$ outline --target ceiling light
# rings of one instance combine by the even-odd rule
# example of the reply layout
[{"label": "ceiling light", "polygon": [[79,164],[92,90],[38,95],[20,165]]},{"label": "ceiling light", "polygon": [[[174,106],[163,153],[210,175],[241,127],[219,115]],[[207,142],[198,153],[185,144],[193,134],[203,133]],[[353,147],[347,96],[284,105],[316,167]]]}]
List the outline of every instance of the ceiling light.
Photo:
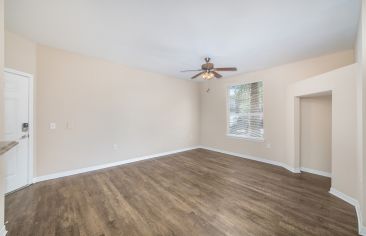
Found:
[{"label": "ceiling light", "polygon": [[214,74],[211,72],[206,72],[202,74],[202,78],[205,80],[209,80],[213,78],[214,78]]}]

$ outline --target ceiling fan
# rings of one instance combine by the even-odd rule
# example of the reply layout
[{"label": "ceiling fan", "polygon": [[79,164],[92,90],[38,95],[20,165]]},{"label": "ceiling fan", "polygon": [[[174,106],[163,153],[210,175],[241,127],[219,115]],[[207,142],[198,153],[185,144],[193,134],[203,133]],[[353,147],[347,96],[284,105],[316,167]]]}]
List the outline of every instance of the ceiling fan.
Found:
[{"label": "ceiling fan", "polygon": [[206,63],[202,64],[201,69],[193,70],[185,70],[180,72],[190,72],[199,71],[201,72],[197,74],[192,77],[191,79],[194,79],[200,76],[202,76],[203,79],[208,80],[215,78],[213,77],[220,78],[223,76],[220,74],[216,72],[219,71],[237,71],[237,68],[235,67],[216,68],[215,68],[213,63],[210,62],[211,58],[207,57],[204,59]]}]

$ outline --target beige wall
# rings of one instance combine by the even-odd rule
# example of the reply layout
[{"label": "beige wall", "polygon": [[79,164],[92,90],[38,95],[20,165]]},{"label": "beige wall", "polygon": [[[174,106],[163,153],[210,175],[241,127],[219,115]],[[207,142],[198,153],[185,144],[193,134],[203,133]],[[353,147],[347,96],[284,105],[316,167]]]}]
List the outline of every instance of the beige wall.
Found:
[{"label": "beige wall", "polygon": [[[281,66],[269,69],[228,78],[201,83],[201,143],[202,145],[227,151],[259,157],[274,161],[286,163],[286,90],[289,84],[301,80],[350,64],[354,62],[354,55],[352,50],[350,50]],[[227,86],[232,84],[252,82],[253,81],[264,81],[264,114],[265,142],[255,142],[226,136],[226,96]],[[207,87],[210,87],[210,92],[206,93]],[[272,148],[267,148],[266,144],[270,144]]]},{"label": "beige wall", "polygon": [[5,31],[5,67],[8,68],[13,69],[30,74],[36,77],[36,44],[33,42],[8,31]]},{"label": "beige wall", "polygon": [[328,173],[331,173],[331,140],[332,110],[332,96],[318,96],[316,97],[304,97],[300,99],[300,111],[301,115],[300,120],[301,124],[300,139],[300,167],[307,168]]},{"label": "beige wall", "polygon": [[363,126],[362,124],[363,130],[363,159],[362,157],[363,167],[362,171],[363,175],[362,182],[363,190],[362,188],[363,196],[362,202],[363,210],[363,222],[365,234],[366,234],[366,227],[365,229],[366,223],[366,189],[365,185],[366,181],[366,47],[365,43],[366,35],[366,0],[362,0],[362,12],[361,16],[360,31],[359,29],[361,35],[359,39],[360,39],[361,43],[360,49],[362,57],[361,64],[362,72],[361,77],[362,75],[363,93],[362,91],[363,96],[362,100],[363,100],[362,104],[363,108]]},{"label": "beige wall", "polygon": [[[358,145],[358,151],[359,155],[358,164],[358,172],[360,173],[359,180],[359,188],[360,196],[358,197],[363,213],[363,224],[366,225],[366,187],[364,187],[366,182],[366,118],[365,120],[366,114],[366,60],[365,62],[366,54],[366,48],[365,44],[366,34],[366,0],[362,0],[361,15],[359,22],[359,27],[357,37],[355,44],[355,58],[359,65],[359,69],[357,79],[358,108],[359,113],[358,116],[358,138],[359,136]],[[366,235],[366,227],[364,230]]]},{"label": "beige wall", "polygon": [[299,161],[299,145],[296,140],[300,135],[296,127],[298,122],[296,116],[299,97],[312,94],[316,94],[331,91],[332,93],[332,166],[331,170],[332,176],[332,188],[333,188],[347,195],[357,199],[359,193],[358,184],[357,137],[357,97],[356,93],[358,64],[354,64],[327,73],[294,83],[288,87],[287,95],[287,116],[286,120],[287,124],[287,163],[296,166]]},{"label": "beige wall", "polygon": [[[3,70],[4,64],[4,1],[0,0],[0,72],[4,71]],[[4,167],[2,159],[0,155],[0,235],[1,233],[3,228],[4,220],[4,173]],[[4,112],[3,109],[3,101],[4,100],[0,99],[0,141],[3,137],[3,117]],[[0,73],[0,97],[3,97],[3,73]]]},{"label": "beige wall", "polygon": [[[43,46],[38,46],[31,41],[7,31],[5,35],[5,65],[9,68],[35,75],[35,105],[36,135],[35,162],[34,173],[38,176],[124,160],[136,157],[184,148],[198,145],[199,105],[198,84],[183,81],[155,74],[132,69],[105,61]],[[56,130],[49,130],[49,122],[55,122],[57,126]],[[118,150],[113,149],[114,144],[118,145]],[[64,91],[72,91],[71,95]],[[97,138],[94,133],[99,133]]]},{"label": "beige wall", "polygon": [[[37,132],[37,176],[45,175],[70,170],[108,163],[174,150],[195,146],[199,144],[199,98],[198,85],[199,84],[133,69],[101,60],[43,46],[37,46]],[[54,130],[50,130],[49,125],[53,121],[58,127]],[[118,144],[118,150],[113,149],[114,144]]]},{"label": "beige wall", "polygon": [[355,55],[356,61],[359,67],[357,77],[356,76],[357,88],[356,92],[357,98],[357,152],[358,170],[357,168],[358,176],[358,191],[359,195],[357,196],[357,200],[358,200],[362,209],[364,204],[363,203],[363,154],[364,150],[363,145],[363,127],[364,123],[363,118],[365,113],[363,106],[363,99],[364,95],[363,93],[363,89],[362,66],[361,68],[362,62],[362,57],[361,53],[362,49],[361,30],[361,21],[359,27],[357,38],[355,45]]},{"label": "beige wall", "polygon": [[361,182],[362,190],[361,188],[362,194],[361,204],[363,208],[363,218],[364,232],[366,235],[366,189],[365,185],[366,181],[366,48],[365,44],[366,34],[366,0],[362,0],[361,19],[360,17],[359,30],[356,50],[358,53],[358,58],[360,65],[360,78],[362,85],[362,121],[363,119],[362,126],[363,131],[362,140],[363,145],[362,154],[362,172],[363,174]]}]

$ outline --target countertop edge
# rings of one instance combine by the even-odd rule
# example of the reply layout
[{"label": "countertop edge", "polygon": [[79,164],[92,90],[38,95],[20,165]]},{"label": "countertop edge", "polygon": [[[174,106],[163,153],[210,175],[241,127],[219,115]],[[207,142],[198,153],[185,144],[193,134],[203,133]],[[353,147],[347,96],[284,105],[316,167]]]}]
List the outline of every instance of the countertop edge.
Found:
[{"label": "countertop edge", "polygon": [[2,155],[9,151],[10,150],[17,145],[18,145],[18,142],[14,141],[0,141],[0,155]]}]

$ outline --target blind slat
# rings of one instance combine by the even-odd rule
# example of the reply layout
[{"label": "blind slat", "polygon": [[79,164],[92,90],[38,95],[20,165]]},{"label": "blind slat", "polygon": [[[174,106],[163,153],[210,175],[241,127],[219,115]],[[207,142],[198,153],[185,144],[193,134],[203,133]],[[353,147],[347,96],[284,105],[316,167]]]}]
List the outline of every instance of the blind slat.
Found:
[{"label": "blind slat", "polygon": [[262,139],[264,134],[263,125],[263,82],[257,82],[253,83],[245,84],[241,85],[231,86],[228,93],[229,95],[229,134],[249,138]]}]

